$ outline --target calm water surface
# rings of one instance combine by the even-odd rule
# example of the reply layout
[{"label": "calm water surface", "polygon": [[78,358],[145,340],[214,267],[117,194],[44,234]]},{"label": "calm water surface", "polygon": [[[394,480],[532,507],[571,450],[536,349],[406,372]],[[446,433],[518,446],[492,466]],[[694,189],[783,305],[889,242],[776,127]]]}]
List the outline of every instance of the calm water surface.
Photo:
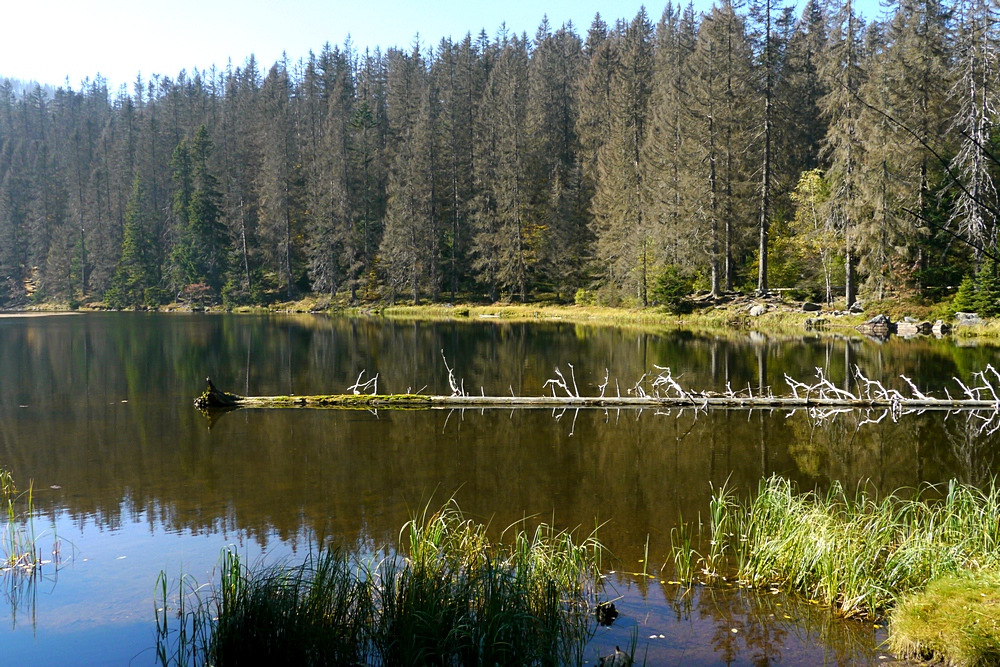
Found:
[{"label": "calm water surface", "polygon": [[377,373],[379,392],[450,393],[442,352],[469,393],[539,395],[557,365],[568,375],[572,364],[581,394],[595,394],[608,372],[610,392],[624,392],[655,366],[669,366],[684,386],[696,389],[767,388],[787,394],[785,375],[810,380],[820,367],[831,381],[848,388],[848,365],[901,389],[903,373],[927,391],[956,390],[952,376],[969,383],[972,373],[1000,361],[997,348],[925,339],[884,343],[842,338],[770,338],[748,332],[716,337],[669,330],[645,332],[557,323],[513,324],[491,321],[417,324],[310,316],[90,314],[0,319],[0,463],[23,486],[33,480],[38,544],[49,563],[31,587],[0,577],[0,653],[6,662],[39,665],[145,665],[154,663],[154,586],[159,572],[210,582],[221,551],[233,546],[250,559],[295,559],[321,538],[364,552],[395,542],[401,524],[428,503],[440,505],[453,495],[468,515],[501,527],[530,516],[586,532],[601,522],[599,537],[614,554],[607,586],[623,614],[612,628],[599,630],[589,650],[590,662],[637,633],[648,664],[863,665],[883,663],[881,629],[834,619],[828,611],[781,596],[738,591],[679,590],[668,584],[669,533],[679,520],[706,514],[711,488],[727,481],[745,494],[770,474],[782,474],[809,488],[872,479],[882,490],[957,479],[980,484],[998,472],[998,436],[987,435],[977,416],[927,414],[863,425],[859,414],[819,423],[803,413],[603,411],[425,411],[241,410],[208,419],[191,406],[209,374],[221,388],[252,395],[334,393]]}]

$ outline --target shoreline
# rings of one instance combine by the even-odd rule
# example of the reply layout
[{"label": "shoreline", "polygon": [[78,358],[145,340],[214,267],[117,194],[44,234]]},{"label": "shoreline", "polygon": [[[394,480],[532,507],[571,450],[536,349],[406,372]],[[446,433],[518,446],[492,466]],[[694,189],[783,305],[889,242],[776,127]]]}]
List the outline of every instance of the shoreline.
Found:
[{"label": "shoreline", "polygon": [[[325,297],[308,296],[294,301],[277,302],[266,305],[231,307],[194,305],[174,303],[154,308],[140,308],[134,312],[265,314],[304,314],[383,318],[400,321],[451,321],[562,322],[573,324],[720,332],[749,331],[768,334],[848,335],[854,337],[866,337],[857,327],[876,315],[885,314],[895,323],[906,317],[922,321],[951,320],[942,315],[943,306],[894,301],[866,304],[863,313],[849,313],[835,304],[808,311],[803,309],[803,302],[784,300],[776,296],[762,298],[740,294],[728,294],[714,301],[704,297],[693,300],[691,312],[675,315],[662,306],[628,307],[544,303],[429,303],[409,305],[375,303],[350,306],[332,303]],[[92,312],[116,312],[100,302],[92,302],[74,309],[67,304],[47,303],[0,312],[0,318],[37,317]],[[951,321],[952,331],[946,336],[958,339],[981,339],[1000,338],[1000,320],[990,319],[977,324],[958,327]]]}]

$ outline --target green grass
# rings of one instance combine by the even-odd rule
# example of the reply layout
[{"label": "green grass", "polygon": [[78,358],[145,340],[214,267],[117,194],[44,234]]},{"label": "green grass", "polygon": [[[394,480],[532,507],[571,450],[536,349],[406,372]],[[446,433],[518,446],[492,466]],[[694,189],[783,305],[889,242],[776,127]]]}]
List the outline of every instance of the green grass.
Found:
[{"label": "green grass", "polygon": [[923,591],[905,597],[891,615],[889,648],[900,657],[931,661],[951,666],[974,667],[1000,664],[1000,574],[994,571],[947,575],[933,582]]},{"label": "green grass", "polygon": [[675,544],[675,563],[698,562],[681,569],[699,569],[708,580],[727,573],[749,587],[777,587],[834,607],[845,616],[877,618],[893,607],[903,595],[922,590],[930,581],[960,571],[1000,568],[1000,490],[995,483],[984,489],[953,482],[942,490],[929,487],[905,496],[896,493],[881,497],[862,486],[852,495],[836,484],[825,494],[799,491],[792,482],[776,476],[763,481],[755,497],[742,503],[731,490],[724,487],[713,495],[709,548],[705,554],[676,555],[684,544]]},{"label": "green grass", "polygon": [[219,584],[208,589],[183,576],[173,589],[162,572],[157,584],[158,659],[164,665],[210,664],[221,665],[279,661],[305,665],[548,665],[581,664],[584,645],[594,626],[590,613],[597,591],[601,547],[592,534],[578,543],[573,534],[542,525],[532,531],[511,527],[496,544],[487,537],[487,527],[466,519],[453,502],[440,511],[411,520],[402,529],[397,553],[362,561],[339,549],[322,549],[299,565],[246,566],[234,552],[224,554]]}]

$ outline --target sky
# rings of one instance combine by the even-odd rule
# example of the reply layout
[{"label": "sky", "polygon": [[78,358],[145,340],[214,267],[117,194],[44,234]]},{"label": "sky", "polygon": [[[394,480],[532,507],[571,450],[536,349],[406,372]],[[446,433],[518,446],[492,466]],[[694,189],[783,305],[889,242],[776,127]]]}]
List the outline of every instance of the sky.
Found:
[{"label": "sky", "polygon": [[[0,42],[0,76],[78,89],[83,79],[103,75],[112,89],[133,83],[140,73],[145,81],[153,74],[175,77],[178,71],[242,65],[251,53],[265,69],[286,54],[292,63],[307,57],[310,50],[318,53],[326,42],[341,46],[349,35],[356,49],[397,46],[409,48],[418,34],[425,49],[447,36],[457,39],[484,28],[491,39],[504,22],[510,32],[532,36],[546,14],[553,28],[572,20],[578,34],[584,34],[598,11],[609,24],[620,18],[632,19],[644,4],[654,24],[667,4],[627,0],[434,0],[421,2],[390,0],[3,0],[1,12],[6,30]],[[696,11],[708,10],[712,0],[695,0]]]}]

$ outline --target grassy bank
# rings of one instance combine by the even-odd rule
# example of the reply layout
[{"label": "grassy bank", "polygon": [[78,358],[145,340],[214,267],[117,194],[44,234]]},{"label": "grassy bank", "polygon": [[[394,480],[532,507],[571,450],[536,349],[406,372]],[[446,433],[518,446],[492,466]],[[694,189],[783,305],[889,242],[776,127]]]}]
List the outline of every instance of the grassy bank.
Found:
[{"label": "grassy bank", "polygon": [[993,571],[978,571],[947,575],[929,584],[925,590],[905,597],[891,614],[889,648],[898,655],[958,667],[983,667],[1000,664],[1000,573]]},{"label": "grassy bank", "polygon": [[[935,302],[912,297],[864,301],[864,313],[846,314],[843,299],[816,311],[804,312],[802,303],[783,292],[760,298],[750,294],[728,293],[715,300],[704,294],[693,297],[681,314],[662,306],[637,307],[566,304],[545,300],[525,304],[505,302],[489,304],[465,302],[452,303],[393,304],[374,302],[357,305],[349,303],[345,295],[332,300],[327,296],[307,295],[295,300],[277,300],[265,304],[227,308],[220,305],[192,306],[180,303],[167,304],[156,309],[162,312],[189,312],[193,310],[212,312],[258,313],[331,313],[365,317],[383,317],[396,320],[431,321],[489,319],[515,322],[560,321],[652,329],[674,328],[711,331],[751,329],[772,334],[801,334],[805,329],[807,320],[823,322],[812,331],[847,332],[876,314],[886,314],[894,323],[908,317],[921,321],[950,320],[949,301]],[[964,337],[1000,338],[1000,319],[989,319],[978,325],[961,327],[955,334]],[[41,303],[25,308],[31,312],[65,312],[71,307],[67,304]],[[107,306],[99,301],[78,306],[79,311],[107,310]],[[750,309],[758,304],[767,310],[762,314],[750,316]]]},{"label": "grassy bank", "polygon": [[326,549],[308,557],[302,565],[248,566],[231,551],[224,556],[220,580],[206,595],[197,583],[182,578],[178,588],[170,591],[165,574],[160,576],[157,617],[159,663],[165,665],[208,664],[216,665],[285,662],[304,665],[464,665],[491,664],[546,665],[580,664],[585,643],[593,629],[591,606],[595,601],[601,545],[591,535],[578,543],[572,534],[543,525],[532,532],[511,529],[505,532],[508,542],[492,543],[487,537],[485,527],[466,519],[453,504],[437,513],[412,520],[402,529],[397,555],[361,561],[338,549]]},{"label": "grassy bank", "polygon": [[[912,657],[939,654],[956,664],[971,664],[945,650],[951,640],[940,641],[941,630],[982,614],[983,623],[976,622],[976,654],[989,653],[1000,658],[1000,626],[989,619],[1000,618],[991,600],[998,599],[996,571],[1000,571],[1000,487],[995,483],[984,489],[953,482],[944,490],[931,487],[903,495],[896,493],[881,497],[863,487],[851,494],[835,484],[828,493],[802,492],[786,479],[775,477],[763,481],[755,497],[741,502],[731,490],[723,489],[713,495],[704,554],[693,550],[699,539],[690,529],[675,531],[673,551],[678,576],[689,581],[699,578],[709,582],[728,575],[749,587],[787,590],[832,607],[845,616],[878,619],[892,613],[890,631],[896,649]],[[947,606],[935,603],[935,615],[924,614],[924,624],[911,620],[928,608],[928,583],[962,581],[971,604]],[[935,600],[951,596],[948,592],[935,594]]]}]

